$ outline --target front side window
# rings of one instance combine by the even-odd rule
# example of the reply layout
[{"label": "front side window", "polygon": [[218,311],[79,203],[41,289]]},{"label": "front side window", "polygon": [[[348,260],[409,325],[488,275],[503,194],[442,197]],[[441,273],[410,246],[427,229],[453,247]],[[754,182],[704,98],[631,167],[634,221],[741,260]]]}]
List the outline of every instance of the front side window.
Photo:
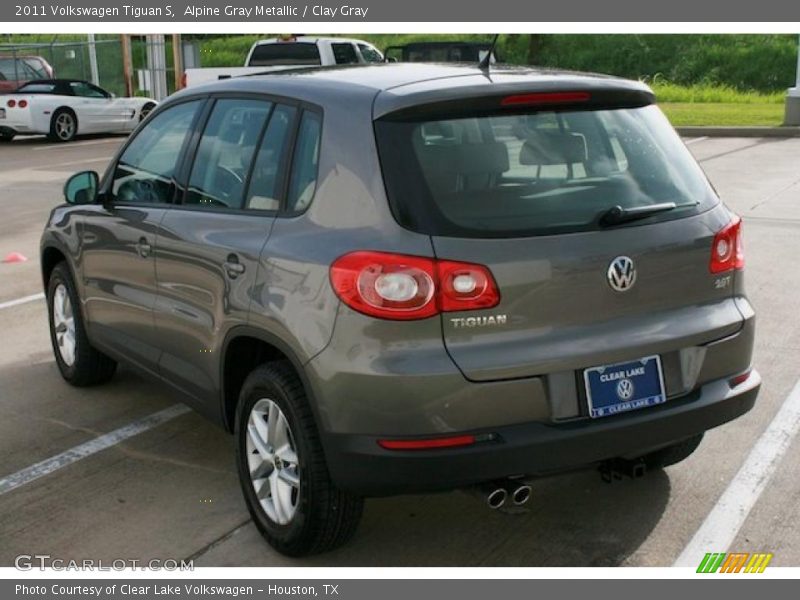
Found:
[{"label": "front side window", "polygon": [[202,103],[198,101],[190,101],[166,109],[152,116],[127,147],[120,158],[114,172],[111,191],[115,202],[134,203],[171,203],[174,192],[173,179],[184,142],[191,129],[198,110]]},{"label": "front side window", "polygon": [[226,208],[241,208],[248,174],[258,140],[272,106],[270,102],[250,99],[222,99],[217,101],[202,135],[194,160],[184,204]]},{"label": "front side window", "polygon": [[359,44],[359,49],[363,58],[365,62],[370,63],[380,63],[384,62],[384,58],[374,47],[364,44]]},{"label": "front side window", "polygon": [[717,200],[704,175],[657,106],[601,110],[532,112],[527,114],[493,114],[464,118],[377,121],[376,130],[388,194],[396,217],[404,226],[431,234],[476,237],[519,236],[591,230],[602,227],[601,216],[615,206],[629,209],[674,202],[676,208],[648,218],[645,223],[693,214],[714,204]]},{"label": "front side window", "polygon": [[303,212],[309,205],[314,195],[317,181],[321,132],[321,119],[317,113],[310,111],[305,111],[299,128],[295,147],[289,188],[287,198],[287,212]]}]

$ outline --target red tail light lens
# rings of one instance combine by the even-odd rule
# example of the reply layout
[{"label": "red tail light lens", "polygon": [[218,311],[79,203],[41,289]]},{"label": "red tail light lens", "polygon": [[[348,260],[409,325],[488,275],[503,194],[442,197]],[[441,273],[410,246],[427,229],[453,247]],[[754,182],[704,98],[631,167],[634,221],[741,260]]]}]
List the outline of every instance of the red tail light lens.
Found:
[{"label": "red tail light lens", "polygon": [[16,106],[16,101],[13,99],[11,99],[7,101],[7,106],[10,108],[12,108]]},{"label": "red tail light lens", "polygon": [[25,108],[28,106],[28,102],[25,100],[20,100],[18,103],[18,107],[21,108]]},{"label": "red tail light lens", "polygon": [[330,273],[332,285],[339,298],[354,310],[375,317],[396,320],[412,320],[428,318],[442,312],[491,308],[499,303],[500,296],[490,271],[485,266],[451,261],[443,261],[422,257],[370,251],[358,251],[343,256],[336,260],[331,267]]},{"label": "red tail light lens", "polygon": [[392,450],[420,450],[446,448],[460,447],[475,444],[477,440],[474,435],[460,435],[458,436],[423,439],[387,440],[378,440],[378,445],[385,449]]},{"label": "red tail light lens", "polygon": [[523,94],[514,95],[505,97],[501,101],[501,106],[533,106],[538,105],[569,104],[579,102],[585,102],[589,100],[591,96],[588,92],[578,91],[570,92],[550,92]]},{"label": "red tail light lens", "polygon": [[745,265],[742,237],[742,225],[741,220],[737,215],[733,220],[715,235],[712,246],[710,268],[710,273],[721,273],[736,269],[743,269]]}]

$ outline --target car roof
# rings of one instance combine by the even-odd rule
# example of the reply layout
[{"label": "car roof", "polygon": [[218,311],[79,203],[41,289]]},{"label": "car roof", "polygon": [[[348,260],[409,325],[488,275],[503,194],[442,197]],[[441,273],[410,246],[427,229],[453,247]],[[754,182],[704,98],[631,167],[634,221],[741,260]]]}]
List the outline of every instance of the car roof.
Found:
[{"label": "car roof", "polygon": [[294,43],[311,43],[315,44],[321,41],[326,41],[336,43],[352,43],[361,44],[368,43],[363,40],[351,38],[337,37],[305,36],[296,36],[292,38],[270,38],[256,41],[254,45],[286,44],[287,45]]},{"label": "car roof", "polygon": [[339,103],[367,98],[373,109],[374,118],[411,106],[442,101],[509,93],[563,90],[595,90],[631,92],[649,96],[652,102],[652,91],[643,83],[605,75],[541,68],[494,66],[489,71],[481,70],[477,65],[450,63],[374,63],[366,65],[351,65],[336,67],[314,67],[265,72],[258,74],[236,77],[210,83],[181,92],[174,97],[195,93],[226,92],[260,92],[291,97],[325,106],[335,101]]}]

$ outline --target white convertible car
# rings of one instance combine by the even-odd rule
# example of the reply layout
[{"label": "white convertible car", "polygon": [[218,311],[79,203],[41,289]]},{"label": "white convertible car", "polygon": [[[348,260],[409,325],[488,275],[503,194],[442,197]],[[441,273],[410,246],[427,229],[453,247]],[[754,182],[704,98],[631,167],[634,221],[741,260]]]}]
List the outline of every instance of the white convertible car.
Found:
[{"label": "white convertible car", "polygon": [[70,142],[79,134],[131,132],[158,103],[150,98],[118,98],[105,90],[86,81],[62,79],[31,80],[20,87],[13,93],[0,96],[0,140],[8,141],[18,134],[45,134],[54,141]]}]

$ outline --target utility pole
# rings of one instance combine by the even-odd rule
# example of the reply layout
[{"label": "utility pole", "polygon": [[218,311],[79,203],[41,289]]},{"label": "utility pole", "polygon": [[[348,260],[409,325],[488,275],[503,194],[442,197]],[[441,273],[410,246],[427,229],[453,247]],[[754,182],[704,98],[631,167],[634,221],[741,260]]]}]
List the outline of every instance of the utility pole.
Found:
[{"label": "utility pole", "polygon": [[131,42],[129,34],[121,34],[121,43],[123,74],[125,89],[125,96],[130,97],[134,95],[132,76],[132,65]]},{"label": "utility pole", "polygon": [[784,125],[789,126],[800,126],[800,34],[798,37],[798,55],[795,86],[788,89],[786,99]]},{"label": "utility pole", "polygon": [[183,54],[181,36],[180,34],[173,34],[172,37],[174,88],[176,92],[183,88]]},{"label": "utility pole", "polygon": [[91,80],[94,85],[99,85],[99,74],[97,62],[95,34],[88,34],[88,44],[89,57]]}]

